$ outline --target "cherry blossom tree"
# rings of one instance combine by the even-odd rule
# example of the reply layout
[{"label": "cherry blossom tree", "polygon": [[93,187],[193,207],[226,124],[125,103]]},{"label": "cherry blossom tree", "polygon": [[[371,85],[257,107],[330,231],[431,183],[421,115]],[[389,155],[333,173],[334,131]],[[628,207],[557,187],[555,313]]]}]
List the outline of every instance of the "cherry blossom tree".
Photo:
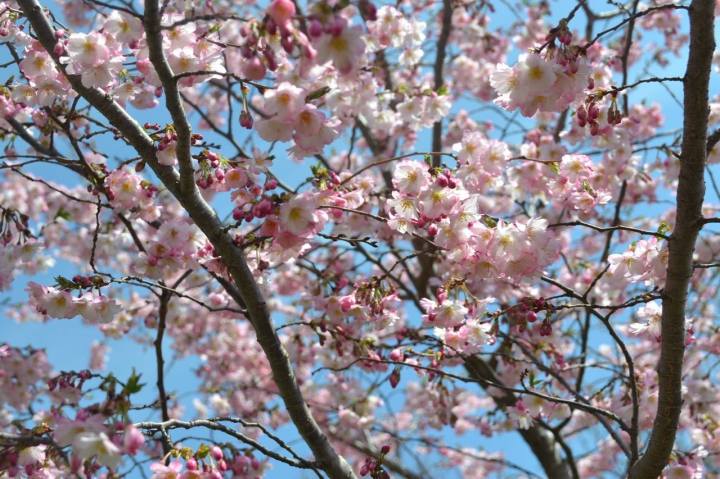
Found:
[{"label": "cherry blossom tree", "polygon": [[[36,345],[0,343],[0,477],[260,478],[281,465],[296,477],[343,478],[517,477],[654,479],[720,477],[719,328],[715,319],[720,275],[719,191],[712,166],[720,161],[720,101],[710,95],[716,2],[653,0],[528,2],[469,0],[375,2],[371,0],[255,1],[0,0],[0,38],[5,79],[0,91],[0,131],[3,137],[0,202],[0,291],[20,287],[24,294],[4,302],[4,323],[80,321],[107,339],[87,345],[88,369],[63,371]],[[153,349],[155,377],[107,371],[108,346],[122,339]],[[165,376],[168,361],[196,357],[195,411],[188,410]],[[485,443],[507,433],[534,457],[520,464]],[[52,279],[42,276],[59,262],[70,265]]]}]

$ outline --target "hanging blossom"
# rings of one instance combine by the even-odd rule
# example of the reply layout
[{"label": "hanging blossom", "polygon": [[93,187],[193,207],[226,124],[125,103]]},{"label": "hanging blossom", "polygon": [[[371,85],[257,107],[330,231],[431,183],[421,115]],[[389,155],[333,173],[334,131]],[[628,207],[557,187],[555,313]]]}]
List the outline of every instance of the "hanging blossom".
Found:
[{"label": "hanging blossom", "polygon": [[352,76],[366,63],[365,52],[366,48],[363,29],[358,25],[352,25],[350,18],[354,9],[346,8],[335,14],[326,15],[319,13],[311,18],[308,27],[308,33],[313,45],[317,52],[316,63],[321,65],[330,61],[341,76]]},{"label": "hanging blossom", "polygon": [[565,27],[555,34],[560,41],[560,47],[554,46],[555,37],[551,36],[544,54],[534,51],[520,56],[518,63],[511,67],[504,64],[498,64],[491,77],[491,84],[498,94],[496,103],[510,111],[519,109],[524,116],[531,117],[537,112],[561,112],[579,100],[587,87],[591,71],[588,61],[579,47],[570,45],[573,36]]},{"label": "hanging blossom", "polygon": [[73,296],[70,291],[51,287],[46,287],[34,282],[29,282],[27,289],[31,303],[39,313],[52,318],[63,319],[70,319],[80,314],[89,324],[102,324],[109,323],[122,309],[119,302],[106,296],[87,292],[78,297]]},{"label": "hanging blossom", "polygon": [[[530,277],[539,273],[545,265],[552,263],[557,256],[559,244],[553,241],[554,235],[547,230],[547,220],[537,218],[510,223],[494,219],[481,211],[481,195],[468,192],[463,181],[447,169],[433,177],[425,164],[406,160],[398,163],[393,176],[393,183],[397,189],[387,202],[388,226],[401,233],[423,234],[433,239],[434,243],[444,249],[444,258],[453,264],[454,270],[478,278],[496,275],[515,278]],[[500,143],[489,142],[486,147],[469,147],[469,141],[465,148],[466,152],[460,154],[460,168],[456,173],[461,173],[471,186],[476,181],[468,170],[462,171],[471,161],[476,163],[475,170],[482,172],[487,167],[489,175],[504,162],[507,152]],[[470,150],[478,154],[472,157],[468,156]]]},{"label": "hanging blossom", "polygon": [[401,53],[398,58],[400,65],[411,66],[417,64],[423,55],[422,44],[425,38],[426,23],[413,18],[409,18],[396,8],[389,5],[383,5],[377,11],[377,20],[368,22],[368,41],[373,49],[381,49],[390,47],[400,49]]},{"label": "hanging blossom", "polygon": [[123,58],[121,44],[117,43],[112,37],[96,32],[92,32],[88,34],[80,33],[72,33],[65,42],[65,51],[66,55],[60,58],[61,63],[67,64],[67,71],[71,74],[80,75],[84,86],[90,88],[105,88],[114,81],[122,68]]},{"label": "hanging blossom", "polygon": [[626,252],[619,254],[612,254],[607,258],[610,266],[608,271],[613,278],[622,278],[631,283],[643,282],[661,287],[664,282],[666,265],[669,252],[666,246],[657,237],[640,240],[630,246]]},{"label": "hanging blossom", "polygon": [[320,153],[326,145],[333,141],[337,134],[332,122],[315,105],[306,102],[307,92],[289,83],[281,83],[276,89],[267,91],[258,105],[269,118],[257,121],[255,128],[260,136],[267,141],[294,141],[294,145],[290,150],[291,155],[298,160],[304,157]]}]

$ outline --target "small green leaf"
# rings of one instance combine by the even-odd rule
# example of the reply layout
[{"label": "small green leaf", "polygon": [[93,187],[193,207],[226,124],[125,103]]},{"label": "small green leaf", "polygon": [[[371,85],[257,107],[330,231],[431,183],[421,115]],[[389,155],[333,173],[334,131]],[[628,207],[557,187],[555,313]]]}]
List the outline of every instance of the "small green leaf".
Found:
[{"label": "small green leaf", "polygon": [[206,444],[201,444],[196,453],[196,457],[199,459],[202,459],[208,456],[210,449]]},{"label": "small green leaf", "polygon": [[305,98],[305,103],[321,98],[330,92],[331,88],[327,86],[326,86],[309,93]]},{"label": "small green leaf", "polygon": [[64,220],[68,221],[72,219],[71,213],[61,207],[57,212],[54,219],[56,219],[60,218]]},{"label": "small green leaf", "polygon": [[129,379],[128,379],[124,388],[124,393],[128,395],[134,394],[142,390],[145,384],[144,383],[140,383],[140,379],[141,375],[136,373],[134,368]]}]

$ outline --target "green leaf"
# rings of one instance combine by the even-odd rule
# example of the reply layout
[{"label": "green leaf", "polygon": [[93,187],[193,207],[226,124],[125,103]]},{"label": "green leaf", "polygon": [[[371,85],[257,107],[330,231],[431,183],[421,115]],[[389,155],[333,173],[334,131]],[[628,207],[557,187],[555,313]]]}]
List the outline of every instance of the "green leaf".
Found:
[{"label": "green leaf", "polygon": [[123,392],[128,395],[134,394],[142,390],[145,384],[140,382],[141,374],[137,374],[133,368],[131,375],[127,381],[125,386]]},{"label": "green leaf", "polygon": [[327,86],[326,86],[309,93],[305,98],[305,103],[321,98],[330,92],[331,88]]},{"label": "green leaf", "polygon": [[209,446],[205,444],[201,444],[196,453],[196,458],[201,459],[207,457],[210,451],[210,450]]},{"label": "green leaf", "polygon": [[62,219],[68,221],[72,219],[71,213],[61,207],[57,212],[54,218],[55,219],[61,218]]},{"label": "green leaf", "polygon": [[482,215],[481,220],[485,225],[491,228],[495,228],[496,227],[498,222],[497,219],[487,215]]},{"label": "green leaf", "polygon": [[78,289],[78,285],[72,281],[62,276],[57,276],[53,279],[55,279],[56,283],[60,289],[65,290],[67,290]]}]

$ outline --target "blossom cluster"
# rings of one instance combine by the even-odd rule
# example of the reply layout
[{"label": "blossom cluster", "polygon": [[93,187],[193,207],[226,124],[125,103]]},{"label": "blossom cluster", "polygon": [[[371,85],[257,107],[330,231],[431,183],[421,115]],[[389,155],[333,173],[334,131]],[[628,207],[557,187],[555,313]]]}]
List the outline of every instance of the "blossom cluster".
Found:
[{"label": "blossom cluster", "polygon": [[69,319],[79,315],[90,324],[104,324],[110,322],[121,309],[120,303],[110,297],[88,291],[75,298],[69,290],[53,287],[47,287],[31,281],[27,288],[31,305],[40,313],[48,317],[60,319]]},{"label": "blossom cluster", "polygon": [[549,52],[544,56],[538,53],[529,53],[521,56],[513,68],[501,63],[497,66],[491,77],[491,84],[498,94],[497,103],[508,110],[520,109],[523,115],[530,117],[539,112],[561,112],[580,99],[588,85],[590,67],[587,61],[578,51],[568,48]]}]

